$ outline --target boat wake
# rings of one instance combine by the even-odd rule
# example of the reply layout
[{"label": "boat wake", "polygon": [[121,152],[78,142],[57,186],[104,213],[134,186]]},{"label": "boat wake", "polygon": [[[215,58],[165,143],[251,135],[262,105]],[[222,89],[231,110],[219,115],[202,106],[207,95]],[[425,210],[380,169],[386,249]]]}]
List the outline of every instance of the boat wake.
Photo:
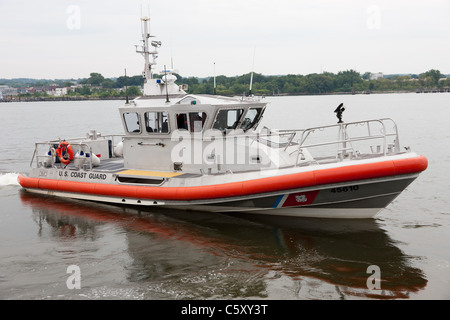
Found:
[{"label": "boat wake", "polygon": [[9,186],[13,185],[15,186],[19,186],[17,179],[19,175],[18,173],[0,173],[0,188],[5,186]]}]

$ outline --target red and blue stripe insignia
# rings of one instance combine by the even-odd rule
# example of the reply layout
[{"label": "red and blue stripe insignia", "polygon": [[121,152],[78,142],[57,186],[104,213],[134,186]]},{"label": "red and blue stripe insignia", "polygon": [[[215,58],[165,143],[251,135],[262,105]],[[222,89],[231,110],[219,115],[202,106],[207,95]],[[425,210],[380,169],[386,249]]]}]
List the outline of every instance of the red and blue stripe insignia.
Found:
[{"label": "red and blue stripe insignia", "polygon": [[314,190],[316,191],[300,192],[282,195],[278,196],[272,208],[287,207],[302,206],[307,205],[311,205],[314,201],[316,197],[319,192],[319,190]]}]

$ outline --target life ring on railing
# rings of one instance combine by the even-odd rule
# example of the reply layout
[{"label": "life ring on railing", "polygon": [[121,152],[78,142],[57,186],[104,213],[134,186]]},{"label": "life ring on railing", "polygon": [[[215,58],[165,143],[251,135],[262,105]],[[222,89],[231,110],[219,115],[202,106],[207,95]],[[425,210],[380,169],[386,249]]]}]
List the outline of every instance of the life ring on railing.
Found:
[{"label": "life ring on railing", "polygon": [[68,142],[64,141],[59,144],[59,145],[55,152],[61,163],[67,165],[74,159],[73,150],[71,146]]}]

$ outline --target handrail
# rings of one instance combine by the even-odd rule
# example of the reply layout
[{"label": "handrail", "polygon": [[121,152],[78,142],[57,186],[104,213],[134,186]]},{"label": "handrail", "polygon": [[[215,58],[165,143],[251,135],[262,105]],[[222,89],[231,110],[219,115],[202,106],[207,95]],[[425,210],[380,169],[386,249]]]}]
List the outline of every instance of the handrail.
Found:
[{"label": "handrail", "polygon": [[[52,151],[51,158],[51,165],[53,166],[55,165],[54,158],[55,154],[52,148],[55,145],[59,145],[61,139],[56,140],[51,140],[40,142],[36,142],[34,150],[33,155],[30,162],[30,167],[32,167],[35,158],[36,156],[36,166],[39,167],[39,158],[48,157],[48,154],[44,155],[39,155],[38,150],[38,146],[48,146],[48,151]],[[66,140],[73,146],[81,146],[80,150],[89,150],[88,152],[92,155],[92,149],[87,143],[83,143],[86,139],[86,137],[79,137],[75,138],[71,138]],[[99,135],[97,140],[104,139],[106,140],[111,139],[112,143],[112,152],[114,155],[114,150],[115,146],[114,139],[115,137],[119,137],[123,138],[125,136],[122,134],[109,134],[107,135]],[[93,166],[92,165],[92,157],[90,157],[89,162],[89,170],[92,170]]]},{"label": "handrail", "polygon": [[[394,147],[396,151],[400,150],[400,146],[398,136],[398,131],[397,126],[391,118],[382,118],[380,119],[366,120],[346,123],[342,123],[318,127],[314,127],[303,130],[298,145],[296,166],[298,163],[298,156],[302,153],[302,149],[331,145],[342,145],[342,147],[338,147],[338,152],[337,156],[342,160],[347,153],[345,152],[353,147],[348,148],[347,143],[351,145],[352,142],[361,141],[365,141],[379,139],[383,139],[383,154],[385,157],[388,151],[387,137],[394,137]],[[309,144],[305,144],[308,137],[317,130],[323,131],[330,128],[338,128],[338,139],[329,141]],[[367,127],[367,135],[364,135],[350,138],[347,134],[347,129],[353,125],[361,125]],[[381,126],[381,134],[374,135],[371,130],[370,125],[374,123],[379,123]],[[386,122],[392,122],[394,125],[393,132],[387,132],[386,127]]]},{"label": "handrail", "polygon": [[[361,140],[383,138],[391,136],[396,136],[396,147],[399,148],[398,139],[398,135],[397,128],[394,121],[390,118],[367,120],[345,123],[314,127],[302,129],[273,130],[266,133],[255,133],[257,132],[230,135],[214,134],[209,135],[199,134],[193,134],[180,135],[179,138],[183,138],[206,141],[219,139],[220,140],[224,140],[240,138],[249,138],[259,142],[263,139],[273,142],[269,140],[272,137],[288,137],[283,143],[282,141],[284,152],[290,147],[298,144],[303,147],[305,142],[309,135],[316,131],[323,131],[330,128],[338,128],[346,132],[348,127],[355,125],[363,125],[367,126],[368,134],[360,137],[355,137],[351,139],[340,139],[336,141],[327,142],[321,144],[332,144],[347,142]],[[383,132],[382,135],[374,135],[371,131],[370,124],[375,122],[380,124]],[[393,133],[386,133],[385,121],[393,121],[395,132]],[[294,138],[300,134],[301,138],[294,142]],[[310,144],[307,146],[319,146],[320,144]],[[174,139],[174,136],[167,139]]]},{"label": "handrail", "polygon": [[[55,159],[55,155],[53,146],[53,144],[54,146],[56,141],[49,141],[45,142],[39,142],[35,143],[35,149],[30,165],[31,167],[35,156],[36,158],[36,167],[40,167],[39,158],[46,157],[50,156],[51,162],[51,166],[54,167],[56,163],[54,160]],[[89,158],[89,170],[92,170],[93,167],[92,162],[92,149],[88,144],[84,143],[71,143],[71,145],[76,146],[80,146],[80,150],[89,150],[89,154],[91,155]],[[49,151],[51,152],[51,155],[39,155],[38,152],[38,146],[40,145],[45,146],[45,145],[49,147]]]},{"label": "handrail", "polygon": [[[139,142],[140,145],[171,146],[170,142],[165,143],[164,138],[174,141],[187,138],[205,142],[217,140],[238,139],[251,139],[250,145],[254,143],[261,143],[270,148],[277,148],[279,152],[287,151],[292,158],[294,166],[298,165],[300,160],[320,162],[321,161],[329,161],[335,157],[337,161],[356,157],[385,156],[389,153],[400,152],[397,124],[390,118],[375,119],[312,127],[305,129],[283,130],[269,130],[265,132],[249,132],[226,135],[212,133],[186,134],[181,134],[178,138],[173,136],[165,138],[159,137],[157,143],[154,138],[146,142]],[[49,141],[36,143],[30,166],[32,166],[35,158],[38,168],[43,162],[39,162],[44,156],[39,155],[39,147],[46,145],[50,151],[60,140]],[[86,138],[80,138],[66,139],[73,146],[80,146],[80,150],[88,150],[92,155],[92,149],[86,142]],[[124,137],[118,134],[116,135],[101,135],[99,139],[113,139],[112,150],[114,154],[114,137]],[[380,140],[376,144],[370,143],[364,145],[357,142],[364,141],[369,141]],[[52,151],[51,165],[55,166],[54,151]],[[334,145],[338,148],[324,148],[319,147]],[[89,164],[92,171],[92,157]],[[295,151],[297,153],[295,163]],[[323,138],[321,141],[316,138]],[[369,152],[364,151],[369,148]]]}]

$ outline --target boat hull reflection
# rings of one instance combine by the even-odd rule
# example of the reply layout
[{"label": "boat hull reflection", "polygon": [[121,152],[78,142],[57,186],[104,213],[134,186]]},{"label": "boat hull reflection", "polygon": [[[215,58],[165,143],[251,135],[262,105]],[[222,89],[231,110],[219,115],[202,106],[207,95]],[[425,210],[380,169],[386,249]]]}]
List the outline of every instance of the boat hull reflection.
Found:
[{"label": "boat hull reflection", "polygon": [[[148,210],[57,198],[22,191],[20,195],[23,204],[32,208],[40,233],[44,232],[42,227],[45,223],[56,237],[80,239],[87,237],[92,241],[103,230],[102,226],[111,225],[120,230],[127,240],[127,253],[133,261],[124,270],[128,281],[134,283],[153,283],[153,294],[157,287],[162,298],[167,298],[168,289],[161,291],[161,285],[176,286],[178,291],[177,298],[209,299],[213,298],[272,297],[272,281],[278,277],[285,277],[295,285],[297,293],[292,298],[318,298],[311,291],[318,290],[308,286],[311,282],[324,284],[334,289],[333,297],[348,299],[357,298],[389,299],[408,298],[412,294],[425,288],[427,282],[421,270],[411,266],[411,257],[403,254],[394,241],[380,228],[375,220],[329,220],[306,218],[301,220],[287,217],[228,215],[152,208]],[[374,264],[381,272],[381,291],[368,288],[368,280],[372,274],[367,269]],[[329,293],[319,294],[319,298],[329,298]]]}]

